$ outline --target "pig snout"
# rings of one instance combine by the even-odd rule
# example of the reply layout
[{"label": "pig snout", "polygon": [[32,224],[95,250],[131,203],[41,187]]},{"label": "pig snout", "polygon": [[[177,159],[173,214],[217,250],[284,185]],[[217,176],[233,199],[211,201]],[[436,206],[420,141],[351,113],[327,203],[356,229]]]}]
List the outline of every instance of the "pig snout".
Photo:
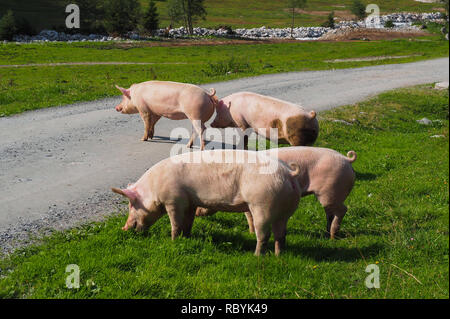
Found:
[{"label": "pig snout", "polygon": [[115,110],[118,112],[122,112],[122,108],[123,109],[121,105],[119,105],[115,107]]},{"label": "pig snout", "polygon": [[135,220],[133,221],[127,221],[125,225],[122,228],[123,231],[128,231],[130,229],[135,229],[137,225],[137,221]]}]

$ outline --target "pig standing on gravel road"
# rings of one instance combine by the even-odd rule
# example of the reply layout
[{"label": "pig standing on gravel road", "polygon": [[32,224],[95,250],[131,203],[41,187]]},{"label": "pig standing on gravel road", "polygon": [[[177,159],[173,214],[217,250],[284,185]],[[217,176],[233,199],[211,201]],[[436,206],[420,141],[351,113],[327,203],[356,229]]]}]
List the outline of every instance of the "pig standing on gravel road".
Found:
[{"label": "pig standing on gravel road", "polygon": [[[287,143],[293,146],[312,145],[318,137],[319,129],[319,125],[314,111],[308,112],[303,109],[299,106],[292,103],[270,97],[248,92],[240,92],[228,96],[219,101],[216,106],[217,115],[211,126],[215,128],[238,127],[244,131],[251,127],[256,133],[270,139],[270,128],[274,128],[278,129],[278,139],[280,143]],[[244,146],[247,150],[248,139],[245,135],[244,140]]]},{"label": "pig standing on gravel road", "polygon": [[293,171],[284,163],[273,157],[266,156],[262,153],[239,150],[213,150],[215,151],[191,152],[174,156],[158,163],[151,168],[134,184],[125,189],[111,189],[129,199],[129,216],[123,230],[134,228],[139,231],[146,230],[167,212],[169,216],[172,228],[172,240],[182,233],[185,237],[190,235],[197,207],[204,207],[213,210],[222,210],[232,212],[251,212],[256,233],[257,243],[255,254],[259,255],[265,250],[271,234],[271,226],[274,233],[275,243],[275,253],[278,255],[284,245],[287,221],[297,208],[301,193],[297,177],[300,169],[296,164],[292,165]]},{"label": "pig standing on gravel road", "polygon": [[[355,174],[351,164],[356,160],[356,153],[353,151],[348,152],[347,157],[331,149],[311,147],[286,147],[275,150],[277,158],[287,163],[296,163],[300,169],[300,173],[297,178],[301,188],[303,191],[302,196],[314,194],[324,208],[327,216],[327,231],[330,235],[330,239],[335,237],[347,209],[344,202],[354,186]],[[216,211],[203,208],[197,208],[196,216],[206,216],[214,214]],[[247,212],[246,215],[248,221],[250,232],[254,232],[254,227],[251,213]],[[266,154],[270,154],[275,151],[274,150],[260,151]]]},{"label": "pig standing on gravel road", "polygon": [[192,133],[191,138],[187,146],[191,148],[197,133],[199,135],[201,143],[201,149],[204,149],[204,142],[203,135],[205,128],[204,123],[209,120],[213,114],[217,100],[215,96],[215,90],[211,88],[211,93],[209,94],[199,87],[194,85],[174,82],[156,81],[150,81],[137,84],[133,84],[129,89],[126,89],[116,86],[123,94],[123,98],[121,103],[115,107],[116,111],[126,114],[130,114],[139,113],[145,125],[145,133],[141,140],[146,141],[153,138],[155,123],[162,117],[166,117],[170,119],[177,120],[189,119],[192,123]]}]

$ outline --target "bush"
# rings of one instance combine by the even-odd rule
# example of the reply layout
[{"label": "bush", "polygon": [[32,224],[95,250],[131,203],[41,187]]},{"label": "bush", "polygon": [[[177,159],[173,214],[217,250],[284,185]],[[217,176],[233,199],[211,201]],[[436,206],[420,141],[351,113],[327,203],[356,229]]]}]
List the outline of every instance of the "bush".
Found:
[{"label": "bush", "polygon": [[395,26],[392,20],[388,20],[388,22],[387,20],[384,26],[386,27],[384,28],[394,28]]},{"label": "bush", "polygon": [[158,29],[159,23],[159,16],[155,2],[151,0],[149,4],[149,7],[145,15],[144,15],[142,24],[144,28],[147,32],[152,32]]},{"label": "bush", "polygon": [[221,25],[217,27],[216,26],[215,30],[226,30],[226,32],[229,36],[230,35],[234,34],[234,32],[231,26],[229,25]]},{"label": "bush", "polygon": [[334,11],[332,11],[328,16],[326,21],[322,24],[323,27],[332,28],[334,29],[335,27],[334,15]]},{"label": "bush", "polygon": [[15,18],[13,13],[10,9],[0,20],[0,40],[12,40],[17,31],[17,26]]},{"label": "bush", "polygon": [[366,16],[366,10],[365,12],[366,7],[362,2],[358,0],[354,0],[352,4],[350,9],[353,14],[359,19],[364,19]]},{"label": "bush", "polygon": [[201,71],[209,77],[219,76],[228,74],[233,73],[238,73],[251,72],[253,67],[247,62],[240,61],[232,57],[227,61],[221,61],[213,63],[207,63],[207,69]]},{"label": "bush", "polygon": [[139,0],[106,0],[105,7],[105,24],[106,30],[110,33],[115,33],[124,34],[137,28],[138,23],[140,16],[140,11],[141,9]]}]

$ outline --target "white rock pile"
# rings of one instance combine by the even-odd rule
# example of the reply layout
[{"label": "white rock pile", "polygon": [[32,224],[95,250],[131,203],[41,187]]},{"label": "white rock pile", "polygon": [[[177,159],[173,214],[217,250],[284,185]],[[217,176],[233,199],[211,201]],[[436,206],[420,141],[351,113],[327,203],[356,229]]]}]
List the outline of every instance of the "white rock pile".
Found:
[{"label": "white rock pile", "polygon": [[[33,42],[46,42],[65,41],[69,42],[76,41],[101,41],[140,40],[148,39],[145,37],[141,37],[137,32],[130,32],[124,38],[95,34],[86,35],[80,34],[68,34],[51,30],[43,30],[36,36],[16,35],[13,39],[14,42],[22,43]],[[194,36],[204,37],[206,36],[229,37],[234,37],[254,39],[281,38],[291,38],[291,28],[268,28],[264,27],[247,29],[243,28],[233,30],[233,31],[223,28],[217,30],[198,27],[194,29]],[[397,13],[380,16],[380,27],[382,28],[387,21],[393,21],[395,28],[411,28],[412,24],[416,22],[438,21],[442,19],[443,15],[438,11],[433,13]],[[293,29],[293,37],[298,40],[311,40],[318,39],[329,31],[331,28],[319,27],[298,27]],[[173,38],[184,38],[188,36],[187,28],[181,27],[168,30],[164,29],[159,29],[154,34],[161,37],[166,36]],[[365,21],[341,21],[334,26],[338,29],[343,28],[367,28]]]}]

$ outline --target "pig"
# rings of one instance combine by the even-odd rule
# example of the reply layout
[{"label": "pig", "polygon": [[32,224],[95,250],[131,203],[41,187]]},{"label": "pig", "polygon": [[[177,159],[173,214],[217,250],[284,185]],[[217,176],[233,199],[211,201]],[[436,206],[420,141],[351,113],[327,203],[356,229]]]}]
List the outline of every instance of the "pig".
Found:
[{"label": "pig", "polygon": [[[112,188],[112,191],[129,199],[129,215],[123,230],[135,229],[139,231],[145,231],[167,212],[172,226],[172,240],[182,234],[189,238],[197,207],[203,207],[213,210],[223,210],[231,212],[251,212],[257,239],[255,256],[265,252],[272,228],[275,240],[275,254],[279,255],[284,246],[287,221],[298,207],[301,191],[297,177],[301,169],[294,163],[291,167],[275,158],[254,151],[234,150],[213,150],[200,152],[191,152],[173,156],[154,165],[135,183],[130,185],[125,189]],[[201,157],[198,161],[192,160],[193,156]],[[270,172],[263,169],[272,168]],[[214,158],[213,162],[207,159]]]},{"label": "pig", "polygon": [[[300,173],[297,178],[302,190],[302,196],[314,194],[324,208],[327,219],[327,232],[332,240],[335,238],[347,209],[344,202],[354,186],[355,174],[351,164],[356,160],[357,156],[354,151],[349,151],[346,157],[335,151],[327,148],[307,147],[286,147],[281,149],[261,151],[265,154],[273,156],[275,153],[277,158],[285,162],[296,163],[300,168]],[[196,216],[208,216],[217,212],[213,210],[199,207],[196,212]],[[250,212],[246,212],[250,232],[254,233],[254,225],[252,216]]]},{"label": "pig", "polygon": [[191,148],[197,134],[199,135],[202,151],[205,146],[203,135],[205,128],[204,123],[209,120],[214,113],[215,107],[218,101],[215,90],[212,88],[210,93],[205,92],[202,88],[191,84],[163,81],[150,81],[131,85],[130,89],[125,89],[116,85],[116,88],[122,92],[122,100],[120,104],[115,107],[116,111],[125,114],[132,114],[139,113],[144,123],[145,128],[144,135],[141,140],[146,141],[153,138],[155,124],[162,116],[174,120],[178,120],[189,119],[192,124],[192,135],[186,147]]},{"label": "pig", "polygon": [[[289,102],[284,101],[271,97],[249,92],[240,92],[228,96],[219,101],[216,105],[216,116],[214,120],[211,124],[211,127],[216,128],[237,127],[244,131],[251,128],[258,134],[270,139],[270,128],[274,128],[278,129],[278,139],[280,143],[289,144],[292,146],[298,146],[313,145],[317,138],[319,133],[319,126],[315,111],[308,112],[299,106]],[[244,135],[244,148],[248,149],[248,137]]]}]

